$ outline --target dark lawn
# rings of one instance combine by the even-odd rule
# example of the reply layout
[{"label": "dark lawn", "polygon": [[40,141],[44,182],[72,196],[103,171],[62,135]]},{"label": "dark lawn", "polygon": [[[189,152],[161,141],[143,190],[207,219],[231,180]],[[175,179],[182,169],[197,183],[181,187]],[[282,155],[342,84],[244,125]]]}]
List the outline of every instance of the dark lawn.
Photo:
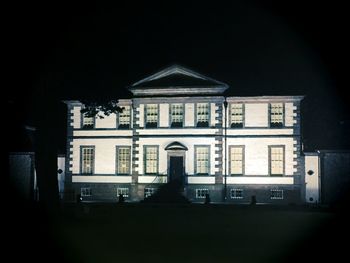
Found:
[{"label": "dark lawn", "polygon": [[74,205],[65,207],[64,212],[52,226],[50,233],[58,247],[61,255],[69,262],[189,262],[287,262],[303,261],[305,257],[313,258],[321,253],[325,246],[325,242],[330,244],[338,240],[327,239],[332,233],[332,227],[338,222],[335,214],[319,209],[309,209],[297,207],[244,206],[204,205],[153,205],[127,204],[123,205],[111,204],[81,204],[78,208]]}]

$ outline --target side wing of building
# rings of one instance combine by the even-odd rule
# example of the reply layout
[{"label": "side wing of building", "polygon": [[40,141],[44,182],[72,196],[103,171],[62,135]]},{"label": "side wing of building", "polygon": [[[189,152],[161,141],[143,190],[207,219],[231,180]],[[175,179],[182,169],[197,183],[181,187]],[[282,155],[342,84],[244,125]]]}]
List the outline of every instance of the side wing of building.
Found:
[{"label": "side wing of building", "polygon": [[300,113],[300,103],[303,97],[297,96],[264,96],[260,97],[227,97],[228,104],[227,108],[226,137],[227,142],[226,151],[226,167],[222,168],[228,172],[226,180],[228,191],[228,199],[233,202],[283,203],[300,203],[304,194],[304,160],[301,155],[302,147],[300,129],[301,118]]}]

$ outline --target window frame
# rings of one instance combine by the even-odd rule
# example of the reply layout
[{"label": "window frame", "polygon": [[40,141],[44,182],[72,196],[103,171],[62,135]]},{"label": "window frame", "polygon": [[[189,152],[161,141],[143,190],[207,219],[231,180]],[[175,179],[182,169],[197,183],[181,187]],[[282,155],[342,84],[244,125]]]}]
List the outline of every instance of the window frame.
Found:
[{"label": "window frame", "polygon": [[[117,112],[116,115],[116,128],[122,130],[126,130],[131,129],[131,123],[132,109],[131,105],[124,105],[119,107],[124,108],[129,107],[129,121],[128,126],[122,126],[121,128],[120,119],[120,115],[124,112]],[[122,125],[124,125],[123,123]]]},{"label": "window frame", "polygon": [[[185,107],[184,103],[170,103],[169,106],[169,127],[172,128],[182,128],[184,127],[185,119]],[[173,116],[172,113],[172,106],[175,105],[182,105],[182,119],[181,126],[173,126],[172,117]]]},{"label": "window frame", "polygon": [[[285,175],[286,164],[285,161],[286,157],[285,156],[285,145],[269,145],[268,148],[268,168],[269,176],[278,177],[280,176],[281,177]],[[274,148],[282,148],[283,158],[282,160],[283,170],[282,174],[272,174],[272,149]]]},{"label": "window frame", "polygon": [[125,198],[129,198],[130,191],[128,187],[117,187],[117,197],[119,197],[120,193],[120,192],[123,192],[125,189],[127,193],[125,195],[122,193],[121,194],[123,194],[124,199]]},{"label": "window frame", "polygon": [[[283,102],[270,102],[268,106],[269,106],[268,119],[269,117],[269,127],[273,129],[277,128],[275,129],[277,129],[286,127],[285,126],[285,103]],[[272,126],[271,118],[272,116],[272,104],[282,104],[282,121],[281,125]]]},{"label": "window frame", "polygon": [[[155,193],[157,190],[157,188],[151,187],[145,187],[144,190],[144,198],[146,198],[150,197],[155,194]],[[146,194],[146,189],[149,190],[151,190],[151,193],[150,194]]]},{"label": "window frame", "polygon": [[[131,146],[116,145],[116,161],[115,174],[118,175],[130,175],[131,173]],[[128,172],[126,173],[120,173],[118,172],[119,164],[119,150],[123,148],[125,148],[129,150],[128,167]]]},{"label": "window frame", "polygon": [[[270,189],[270,199],[273,200],[283,200],[284,198],[284,190],[282,189]],[[273,193],[281,193],[281,196],[273,196]]]},{"label": "window frame", "polygon": [[[81,123],[80,128],[84,130],[88,130],[95,129],[96,125],[96,116],[92,117],[88,117],[84,116],[86,115],[86,113],[82,113],[81,111],[81,121],[80,119]],[[92,120],[93,124],[86,126],[84,124],[84,119],[87,118],[92,118]]]},{"label": "window frame", "polygon": [[[159,127],[159,104],[155,103],[147,103],[149,104],[144,104],[144,128],[150,128],[148,129],[157,128]],[[147,115],[148,109],[147,111],[147,106],[149,106],[150,105],[156,105],[157,109],[157,121],[153,123],[157,124],[156,125],[155,127],[147,125],[148,124],[147,119]]]},{"label": "window frame", "polygon": [[[244,176],[245,174],[245,145],[230,145],[229,148],[229,175],[232,176]],[[235,148],[241,148],[242,150],[242,173],[236,174],[232,173],[232,165],[231,163],[232,159],[231,150]]]},{"label": "window frame", "polygon": [[[91,187],[81,187],[80,190],[80,196],[83,197],[91,197],[92,195],[92,191]],[[85,193],[88,192],[88,194]]]},{"label": "window frame", "polygon": [[[211,156],[210,152],[211,148],[210,145],[194,145],[194,171],[195,175],[202,176],[209,176],[210,174],[211,164],[210,166]],[[197,149],[199,148],[207,148],[208,150],[208,168],[207,166],[208,172],[206,173],[198,173],[197,170]]]},{"label": "window frame", "polygon": [[[198,128],[210,128],[211,116],[211,103],[207,102],[197,102],[199,103],[195,103],[195,127]],[[208,106],[208,125],[206,126],[198,126],[198,104],[207,104]]]},{"label": "window frame", "polygon": [[[144,145],[143,148],[144,170],[145,171],[143,171],[145,175],[157,175],[159,172],[159,145]],[[147,148],[156,148],[157,150],[157,158],[156,172],[154,173],[147,173]]]},{"label": "window frame", "polygon": [[[80,174],[85,175],[90,175],[95,174],[95,158],[96,154],[95,147],[94,145],[83,145],[85,146],[80,146]],[[91,173],[83,173],[83,150],[89,148],[93,149],[93,158],[91,166],[92,166],[91,171]]]},{"label": "window frame", "polygon": [[195,190],[195,194],[197,199],[204,199],[206,198],[206,194],[209,194],[210,196],[210,190],[207,188],[198,188],[196,189]]},{"label": "window frame", "polygon": [[[233,199],[244,199],[244,189],[240,188],[231,188],[230,191],[230,198]],[[236,194],[237,192],[241,192],[240,196],[237,196]]]},{"label": "window frame", "polygon": [[[234,129],[240,129],[245,128],[245,103],[244,103],[233,102],[229,103],[228,116],[229,114],[229,127],[227,128]],[[242,126],[240,127],[241,126],[232,127],[232,105],[235,105],[233,104],[238,104],[242,105]]]}]

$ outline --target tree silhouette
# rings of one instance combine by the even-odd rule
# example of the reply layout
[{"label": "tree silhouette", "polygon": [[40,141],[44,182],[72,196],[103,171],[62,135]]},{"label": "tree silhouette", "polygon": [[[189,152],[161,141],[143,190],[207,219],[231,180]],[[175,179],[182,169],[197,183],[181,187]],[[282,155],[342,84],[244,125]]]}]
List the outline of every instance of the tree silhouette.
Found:
[{"label": "tree silhouette", "polygon": [[[34,145],[35,153],[35,161],[37,181],[39,190],[39,202],[44,209],[49,213],[55,214],[59,206],[59,200],[57,176],[57,161],[58,137],[63,135],[57,131],[63,130],[59,127],[66,124],[56,121],[62,119],[59,115],[63,113],[59,110],[63,107],[63,100],[67,99],[68,94],[62,94],[60,91],[62,90],[61,75],[52,72],[45,75],[35,90],[32,103],[34,104],[33,121],[36,128]],[[94,100],[90,98],[86,98],[81,101],[85,106],[82,112],[89,116],[103,118],[103,115],[108,116],[113,113],[121,112],[122,108],[118,106],[116,100],[102,99],[100,95],[100,98]]]}]

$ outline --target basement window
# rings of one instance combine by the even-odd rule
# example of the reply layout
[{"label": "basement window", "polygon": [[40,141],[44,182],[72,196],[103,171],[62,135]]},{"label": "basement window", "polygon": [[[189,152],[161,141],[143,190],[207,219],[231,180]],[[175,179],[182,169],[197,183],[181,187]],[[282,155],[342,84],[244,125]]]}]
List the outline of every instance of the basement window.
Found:
[{"label": "basement window", "polygon": [[122,194],[124,198],[130,197],[129,196],[129,188],[117,188],[117,195],[119,198],[120,194]]},{"label": "basement window", "polygon": [[144,191],[144,197],[146,198],[151,196],[156,192],[156,188],[145,188]]},{"label": "basement window", "polygon": [[83,197],[92,196],[92,193],[91,188],[81,188],[81,196]]},{"label": "basement window", "polygon": [[270,196],[271,199],[280,200],[284,199],[283,190],[271,189]]},{"label": "basement window", "polygon": [[196,198],[206,198],[206,195],[209,194],[209,190],[207,189],[196,189]]},{"label": "basement window", "polygon": [[230,190],[231,198],[234,199],[243,199],[243,189],[232,189]]}]

